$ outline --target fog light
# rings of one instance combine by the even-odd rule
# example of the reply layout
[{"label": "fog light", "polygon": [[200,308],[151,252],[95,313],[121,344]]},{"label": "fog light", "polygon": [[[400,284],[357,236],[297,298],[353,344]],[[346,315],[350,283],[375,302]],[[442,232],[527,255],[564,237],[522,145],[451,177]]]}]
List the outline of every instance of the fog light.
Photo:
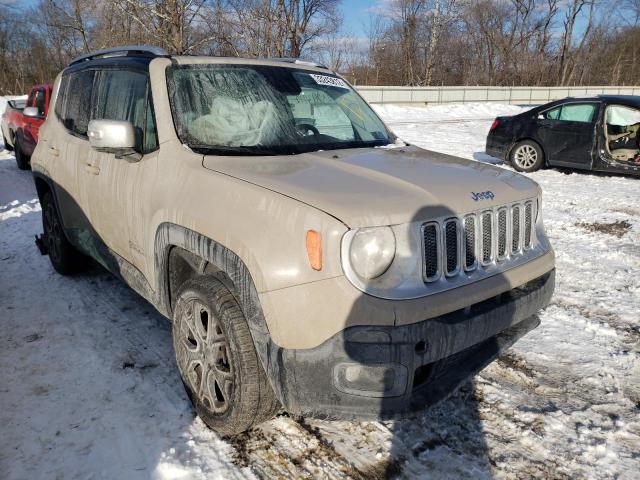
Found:
[{"label": "fog light", "polygon": [[377,364],[369,365],[354,363],[342,363],[334,366],[334,386],[340,391],[354,395],[370,397],[388,397],[399,396],[405,393],[407,384],[407,370],[404,365],[392,363],[386,364]]}]

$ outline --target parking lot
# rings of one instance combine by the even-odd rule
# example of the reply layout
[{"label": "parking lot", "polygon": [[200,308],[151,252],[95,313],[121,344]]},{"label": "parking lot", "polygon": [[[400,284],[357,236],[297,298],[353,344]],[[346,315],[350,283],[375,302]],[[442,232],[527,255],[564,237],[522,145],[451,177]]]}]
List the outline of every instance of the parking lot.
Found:
[{"label": "parking lot", "polygon": [[[259,476],[382,478],[394,474],[435,478],[521,478],[527,476],[555,478],[635,478],[640,465],[640,179],[543,169],[531,175],[543,188],[543,218],[557,257],[556,292],[550,306],[541,314],[541,325],[458,393],[415,420],[392,422],[326,422],[282,416],[230,442],[223,441],[194,416],[173,361],[170,323],[141,298],[98,266],[74,277],[60,277],[34,246],[34,236],[42,231],[41,218],[31,173],[18,170],[12,155],[0,153],[0,406],[0,470],[6,478],[241,478]],[[497,160],[484,154],[484,142],[493,116],[521,112],[521,107],[489,104],[416,108],[389,106],[376,108],[397,134],[420,147],[496,164]]]}]

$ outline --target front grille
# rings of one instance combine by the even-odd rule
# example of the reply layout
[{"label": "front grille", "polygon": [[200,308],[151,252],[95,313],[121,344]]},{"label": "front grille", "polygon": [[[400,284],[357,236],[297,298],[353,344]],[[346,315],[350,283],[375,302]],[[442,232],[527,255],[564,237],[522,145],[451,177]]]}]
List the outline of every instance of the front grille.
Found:
[{"label": "front grille", "polygon": [[483,263],[487,263],[491,262],[492,258],[493,230],[493,212],[486,212],[482,214],[482,220],[481,224],[482,228],[482,259]]},{"label": "front grille", "polygon": [[501,208],[503,209],[498,210],[498,232],[497,259],[504,259],[507,254],[507,212],[506,208]]},{"label": "front grille", "polygon": [[497,263],[502,264],[525,254],[527,250],[533,247],[534,233],[533,235],[535,212],[532,200],[465,215],[461,218],[448,218],[441,221],[432,221],[422,225],[424,258],[423,275],[425,282],[434,282],[444,277],[452,280],[463,272],[471,272],[479,268],[488,268]]},{"label": "front grille", "polygon": [[465,268],[468,270],[473,269],[476,264],[476,221],[475,216],[468,216],[464,218],[465,250]]},{"label": "front grille", "polygon": [[531,235],[532,213],[532,202],[526,202],[524,210],[525,213],[524,218],[524,225],[525,229],[524,234],[524,248],[530,247],[531,243]]},{"label": "front grille", "polygon": [[521,209],[519,205],[517,205],[512,207],[512,253],[518,252],[520,249],[520,221]]},{"label": "front grille", "polygon": [[438,229],[437,224],[432,223],[424,226],[423,229],[424,249],[425,259],[424,266],[425,264],[424,276],[427,281],[431,279],[437,279],[439,272],[438,263],[438,250],[439,252],[438,243]]},{"label": "front grille", "polygon": [[456,273],[458,266],[458,235],[457,220],[450,220],[445,223],[445,244],[446,266],[446,273],[449,275]]}]

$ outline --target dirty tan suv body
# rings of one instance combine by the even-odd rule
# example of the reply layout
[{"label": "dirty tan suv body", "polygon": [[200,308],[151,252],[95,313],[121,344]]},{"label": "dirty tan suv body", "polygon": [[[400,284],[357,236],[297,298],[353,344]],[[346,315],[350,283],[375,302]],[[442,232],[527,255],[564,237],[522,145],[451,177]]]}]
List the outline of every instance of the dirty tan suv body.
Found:
[{"label": "dirty tan suv body", "polygon": [[[201,155],[184,146],[176,133],[167,85],[167,69],[176,64],[258,64],[335,75],[323,67],[262,60],[178,56],[152,58],[148,64],[158,147],[132,162],[91,148],[88,140],[71,133],[56,114],[48,116],[31,162],[39,194],[52,190],[69,240],[127,282],[167,317],[171,317],[176,290],[189,277],[207,272],[219,274],[234,292],[248,321],[258,356],[279,401],[291,412],[334,418],[388,416],[397,411],[416,410],[442,394],[420,395],[412,384],[426,365],[442,365],[442,361],[491,341],[490,353],[472,354],[478,360],[452,376],[456,384],[492,360],[501,350],[538,323],[534,313],[546,305],[553,290],[554,254],[544,233],[540,211],[541,190],[534,181],[508,170],[408,146],[322,151],[296,155],[254,157]],[[392,226],[397,243],[396,257],[386,273],[371,282],[361,281],[349,268],[348,236],[359,228]],[[425,282],[425,224],[437,226],[439,274],[437,281]],[[392,368],[390,384],[374,370],[361,388],[344,370],[353,362],[367,365],[401,364],[403,368]],[[444,272],[446,222],[456,218],[458,267],[454,275]],[[462,264],[465,253],[464,221],[470,213],[475,219],[473,248],[479,257],[473,270]],[[308,231],[320,232],[323,267],[312,269],[305,240]],[[490,260],[482,266],[482,217],[489,213],[492,230]],[[514,241],[514,221],[524,222],[529,214],[530,233],[520,230]],[[52,105],[56,104],[61,77],[55,83]],[[502,241],[509,243],[502,258],[497,253]],[[500,240],[503,219],[507,234]],[[523,245],[525,235],[530,235],[530,245]],[[397,343],[394,332],[403,332]],[[100,69],[99,59],[90,64]]]}]

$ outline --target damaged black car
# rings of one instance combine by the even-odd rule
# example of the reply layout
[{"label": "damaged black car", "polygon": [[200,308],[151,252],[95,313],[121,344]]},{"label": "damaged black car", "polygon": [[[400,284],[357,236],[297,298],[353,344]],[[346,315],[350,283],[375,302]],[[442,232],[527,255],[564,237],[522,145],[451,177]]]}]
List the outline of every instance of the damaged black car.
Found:
[{"label": "damaged black car", "polygon": [[640,96],[603,95],[589,98],[567,98],[540,106],[514,116],[497,117],[492,124],[486,143],[486,153],[510,163],[516,171],[533,172],[544,167],[560,167],[627,174],[640,175]]}]

